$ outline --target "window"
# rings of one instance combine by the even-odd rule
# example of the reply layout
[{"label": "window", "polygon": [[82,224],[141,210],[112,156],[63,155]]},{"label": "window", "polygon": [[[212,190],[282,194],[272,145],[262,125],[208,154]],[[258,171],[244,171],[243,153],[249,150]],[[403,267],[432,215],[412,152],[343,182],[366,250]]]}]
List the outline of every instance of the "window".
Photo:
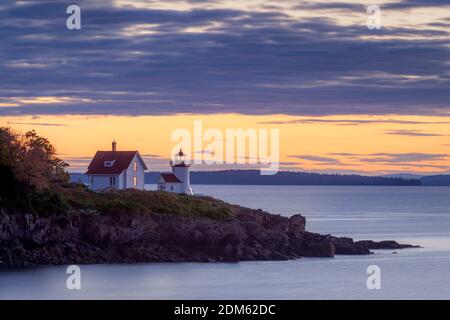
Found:
[{"label": "window", "polygon": [[116,177],[110,177],[110,186],[115,186],[116,184]]},{"label": "window", "polygon": [[135,175],[133,178],[133,184],[136,188],[137,186],[137,178]]},{"label": "window", "polygon": [[172,186],[170,186],[170,190],[173,191],[174,189],[174,187]]},{"label": "window", "polygon": [[113,161],[104,161],[104,166],[107,167],[113,167],[115,162],[115,160],[111,160]]},{"label": "window", "polygon": [[138,162],[134,161],[134,172],[138,171],[137,170],[137,163]]}]

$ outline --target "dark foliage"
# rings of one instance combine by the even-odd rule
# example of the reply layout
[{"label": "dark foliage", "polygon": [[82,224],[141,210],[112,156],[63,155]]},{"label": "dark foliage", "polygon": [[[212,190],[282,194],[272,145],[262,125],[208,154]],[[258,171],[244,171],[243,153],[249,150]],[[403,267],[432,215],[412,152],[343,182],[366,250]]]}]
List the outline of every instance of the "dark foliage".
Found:
[{"label": "dark foliage", "polygon": [[130,189],[117,191],[94,192],[86,189],[83,185],[74,184],[70,187],[62,188],[61,192],[72,209],[93,210],[101,214],[152,213],[175,214],[190,217],[202,217],[216,219],[231,217],[232,211],[229,205],[221,201],[207,197],[194,197],[186,195],[154,191],[143,191]]},{"label": "dark foliage", "polygon": [[51,214],[64,211],[68,208],[67,204],[61,194],[56,191],[55,187],[68,182],[68,174],[65,167],[69,166],[56,156],[56,150],[47,139],[39,136],[33,131],[28,132],[24,135],[13,132],[10,128],[0,128],[0,182],[0,207],[9,212],[21,212]]}]

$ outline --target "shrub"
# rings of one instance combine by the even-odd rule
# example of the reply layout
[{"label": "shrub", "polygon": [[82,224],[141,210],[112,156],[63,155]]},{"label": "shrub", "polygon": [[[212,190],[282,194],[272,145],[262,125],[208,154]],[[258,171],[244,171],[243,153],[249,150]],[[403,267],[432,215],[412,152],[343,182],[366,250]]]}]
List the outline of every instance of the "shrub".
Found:
[{"label": "shrub", "polygon": [[74,209],[94,210],[102,214],[113,214],[144,213],[149,214],[153,213],[172,214],[176,214],[188,217],[205,217],[214,219],[231,217],[232,211],[229,205],[221,201],[206,197],[194,197],[190,196],[157,191],[123,190],[119,191],[97,192],[90,191],[76,186],[64,189],[64,197],[69,205]]}]

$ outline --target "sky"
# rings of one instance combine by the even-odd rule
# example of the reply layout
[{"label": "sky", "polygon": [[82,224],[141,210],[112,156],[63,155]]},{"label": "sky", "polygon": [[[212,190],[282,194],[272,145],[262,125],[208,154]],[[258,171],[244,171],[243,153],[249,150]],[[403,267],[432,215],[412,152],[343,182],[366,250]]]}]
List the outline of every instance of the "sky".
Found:
[{"label": "sky", "polygon": [[[73,1],[22,1],[2,0],[0,5],[0,123],[22,132],[33,129],[51,140],[73,171],[83,171],[96,150],[109,149],[112,139],[117,139],[119,149],[138,149],[145,157],[151,170],[166,170],[172,147],[171,132],[179,128],[193,128],[193,121],[200,120],[209,128],[280,129],[280,165],[282,170],[375,174],[404,173],[430,174],[450,172],[450,2],[446,0],[331,1],[197,0],[162,1],[156,0],[77,0],[82,12],[82,30],[68,30],[66,9]],[[367,29],[367,6],[375,4],[381,8],[381,29]],[[222,169],[224,166],[199,166],[193,169]]]}]

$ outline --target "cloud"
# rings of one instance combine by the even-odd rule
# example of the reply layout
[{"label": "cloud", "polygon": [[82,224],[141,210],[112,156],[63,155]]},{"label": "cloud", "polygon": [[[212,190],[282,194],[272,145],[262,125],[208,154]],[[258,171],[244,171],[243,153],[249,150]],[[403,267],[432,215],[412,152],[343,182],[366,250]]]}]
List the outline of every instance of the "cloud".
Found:
[{"label": "cloud", "polygon": [[442,136],[441,134],[431,133],[424,132],[416,130],[392,130],[388,131],[385,131],[385,134],[392,135],[397,135],[415,137],[429,137]]},{"label": "cloud", "polygon": [[144,158],[155,159],[166,159],[168,161],[170,160],[160,155],[154,154],[142,154],[140,155]]},{"label": "cloud", "polygon": [[[122,5],[112,0],[78,1],[82,9],[82,31],[69,31],[65,27],[67,1],[2,1],[0,12],[0,35],[2,42],[0,53],[0,95],[8,106],[0,108],[0,115],[91,114],[141,115],[147,114],[203,113],[280,114],[319,116],[345,114],[367,114],[448,115],[450,111],[450,65],[447,60],[450,55],[448,21],[438,18],[408,26],[398,24],[375,31],[368,30],[358,17],[365,12],[360,5],[344,1],[326,3],[306,2],[286,1],[283,6],[274,3],[270,7],[263,1],[252,1],[252,5],[236,1],[121,1]],[[448,10],[444,1],[416,1],[391,2],[390,8],[406,13],[407,8],[433,5],[437,18]],[[334,10],[331,16],[327,10]]]},{"label": "cloud", "polygon": [[64,161],[69,164],[69,166],[68,170],[71,172],[84,172],[87,168],[92,159],[92,156],[77,156],[57,155]]},{"label": "cloud", "polygon": [[337,152],[327,154],[332,157],[309,155],[290,155],[289,158],[294,158],[308,161],[308,164],[317,165],[335,165],[341,167],[356,167],[370,163],[389,166],[404,166],[420,168],[426,168],[447,169],[449,166],[435,164],[434,161],[445,161],[449,159],[449,155],[438,153],[374,153],[366,154],[346,152]]},{"label": "cloud", "polygon": [[357,125],[380,124],[392,124],[411,125],[428,124],[426,125],[435,124],[450,124],[450,121],[416,121],[410,120],[388,119],[332,119],[310,118],[304,118],[302,119],[265,121],[259,123],[264,124],[281,124],[279,125],[288,124],[333,124],[347,126]]},{"label": "cloud", "polygon": [[402,1],[398,1],[396,2],[383,4],[382,7],[388,9],[409,9],[414,8],[435,7],[437,8],[445,6],[449,6],[449,2],[446,0],[404,0]]},{"label": "cloud", "polygon": [[428,168],[437,169],[446,170],[450,168],[449,166],[442,165],[424,164],[418,163],[420,164],[404,163],[381,163],[379,164],[383,164],[391,166],[399,166],[404,168],[405,169],[411,169]]},{"label": "cloud", "polygon": [[420,153],[397,153],[399,154],[391,153],[374,153],[369,155],[372,158],[361,158],[360,161],[371,162],[385,162],[394,163],[413,162],[415,163],[424,161],[437,160],[444,160],[449,156],[446,154]]},{"label": "cloud", "polygon": [[363,4],[346,2],[331,2],[333,1],[327,2],[320,2],[306,1],[302,1],[302,3],[298,4],[296,8],[304,10],[309,10],[313,9],[318,10],[336,9],[354,11],[360,10],[364,11],[366,7]]},{"label": "cloud", "polygon": [[328,153],[328,155],[337,156],[352,157],[362,155],[360,154],[354,153],[342,152],[338,152],[336,153]]},{"label": "cloud", "polygon": [[315,162],[319,164],[337,164],[342,165],[342,163],[337,159],[329,157],[318,156],[310,155],[290,155],[287,157],[292,158],[294,158],[304,160]]},{"label": "cloud", "polygon": [[400,167],[404,170],[408,170],[408,172],[414,172],[414,170],[425,169],[449,170],[450,166],[441,164],[440,163],[450,161],[450,155],[438,153],[387,153],[383,152],[366,154],[361,153],[343,152],[335,152],[327,154],[334,157],[344,158],[341,161],[349,163],[348,166],[363,166],[368,164],[372,164],[380,166],[390,167],[392,169],[378,171],[379,174],[386,173],[398,173],[398,171],[393,168]]},{"label": "cloud", "polygon": [[59,123],[51,123],[27,122],[14,122],[8,121],[7,123],[8,127],[10,125],[18,125],[37,126],[46,126],[57,127],[68,126],[70,125]]}]

